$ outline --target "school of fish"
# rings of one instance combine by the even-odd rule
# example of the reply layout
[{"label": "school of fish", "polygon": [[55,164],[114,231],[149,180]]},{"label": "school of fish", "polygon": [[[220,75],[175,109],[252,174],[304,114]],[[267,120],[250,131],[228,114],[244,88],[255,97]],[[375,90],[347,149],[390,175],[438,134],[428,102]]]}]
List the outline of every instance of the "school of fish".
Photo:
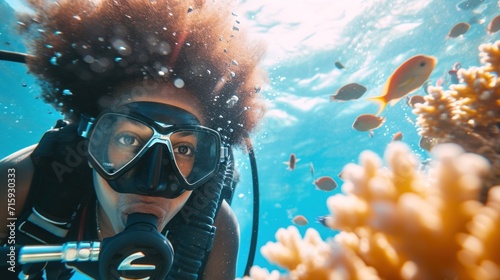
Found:
[{"label": "school of fish", "polygon": [[[418,54],[409,58],[398,66],[386,80],[380,95],[366,99],[380,104],[377,114],[362,113],[353,121],[352,128],[357,131],[368,132],[370,137],[374,136],[374,130],[380,128],[386,122],[386,117],[380,115],[386,108],[388,104],[394,105],[400,100],[404,98],[408,106],[415,108],[418,104],[426,102],[424,96],[429,93],[427,88],[433,84],[429,79],[437,64],[438,59],[430,55]],[[354,101],[358,100],[368,91],[367,87],[357,82],[352,82],[339,87],[334,94],[330,95],[330,102]],[[452,26],[444,38],[450,40],[454,40],[466,36],[472,24],[485,24],[485,19],[475,15],[466,22],[459,22]],[[309,171],[316,189],[322,191],[334,191],[339,184],[330,176],[323,176],[315,178],[314,164],[309,162]],[[456,62],[449,70],[445,71],[441,77],[435,82],[435,86],[442,87],[460,83],[459,70],[461,66],[460,62]],[[500,13],[489,21],[485,28],[486,34],[490,35],[500,31]],[[456,5],[457,10],[473,10],[485,1],[483,0],[464,0]],[[294,171],[299,160],[294,153],[291,153],[286,164],[288,170]],[[430,150],[435,144],[434,140],[422,137],[418,145],[425,150]],[[297,215],[291,220],[294,224],[302,226],[310,222],[302,215]],[[399,131],[392,135],[391,141],[402,141],[403,133]],[[340,71],[347,69],[341,61],[335,61],[334,66]],[[320,216],[315,219],[320,224],[326,225],[328,216]],[[409,96],[421,87],[424,95],[418,94]],[[338,175],[339,179],[344,180],[342,171]]]}]

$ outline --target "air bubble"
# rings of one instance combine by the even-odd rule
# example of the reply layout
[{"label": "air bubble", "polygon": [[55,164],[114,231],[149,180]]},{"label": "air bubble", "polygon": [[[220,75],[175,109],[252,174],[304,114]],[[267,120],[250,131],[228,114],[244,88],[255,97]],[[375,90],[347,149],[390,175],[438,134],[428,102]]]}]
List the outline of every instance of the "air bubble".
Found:
[{"label": "air bubble", "polygon": [[239,99],[236,95],[234,95],[226,101],[228,109],[229,108],[231,108],[235,106]]},{"label": "air bubble", "polygon": [[114,48],[118,51],[120,55],[124,55],[125,56],[130,54],[131,53],[131,49],[125,40],[117,39],[112,42],[113,49]]},{"label": "air bubble", "polygon": [[92,56],[88,55],[86,55],[83,59],[85,62],[90,64],[95,62],[95,60]]},{"label": "air bubble", "polygon": [[73,18],[80,21],[81,20],[80,16],[76,15],[74,15]]},{"label": "air bubble", "polygon": [[174,80],[174,86],[178,88],[183,88],[185,84],[183,80],[180,78],[178,78]]},{"label": "air bubble", "polygon": [[50,59],[50,63],[53,65],[59,65],[57,63],[57,59],[55,56]]},{"label": "air bubble", "polygon": [[68,89],[64,89],[62,93],[63,93],[63,96],[71,96],[74,94]]},{"label": "air bubble", "polygon": [[170,53],[171,51],[171,45],[166,42],[163,41],[158,44],[158,52],[164,55],[166,55]]}]

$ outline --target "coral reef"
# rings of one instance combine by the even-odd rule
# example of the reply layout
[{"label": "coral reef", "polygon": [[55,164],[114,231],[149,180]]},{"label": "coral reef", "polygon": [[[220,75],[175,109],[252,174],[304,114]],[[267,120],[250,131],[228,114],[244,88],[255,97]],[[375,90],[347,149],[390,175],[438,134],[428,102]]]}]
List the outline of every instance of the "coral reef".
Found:
[{"label": "coral reef", "polygon": [[425,103],[417,105],[414,111],[418,116],[417,122],[422,136],[428,144],[434,158],[427,171],[421,171],[416,157],[405,144],[397,142],[390,144],[385,154],[385,163],[375,154],[367,150],[361,154],[359,164],[347,164],[342,173],[345,181],[342,187],[343,193],[331,196],[327,202],[331,215],[324,219],[326,225],[341,232],[325,242],[314,229],[308,229],[303,239],[295,227],[279,230],[276,234],[277,242],[268,242],[260,251],[271,262],[287,270],[286,274],[253,266],[249,279],[261,280],[296,279],[300,280],[311,279],[461,279],[486,280],[500,279],[500,191],[500,41],[493,44],[486,44],[479,47],[482,66],[459,71],[462,82],[445,91],[441,88],[431,88]]},{"label": "coral reef", "polygon": [[456,143],[463,147],[466,151],[479,154],[488,159],[493,166],[491,177],[486,179],[482,196],[484,201],[485,195],[491,186],[500,184],[500,82],[498,78],[500,73],[500,40],[492,44],[479,45],[480,59],[483,66],[459,70],[458,75],[462,78],[462,83],[450,86],[448,91],[438,87],[432,87],[428,89],[429,95],[425,96],[425,103],[417,105],[414,111],[418,116],[417,121],[422,137],[427,140],[432,139],[432,144],[445,143]]},{"label": "coral reef", "polygon": [[276,233],[277,243],[270,242],[261,249],[261,253],[271,262],[287,269],[289,273],[285,275],[255,267],[251,271],[252,279],[460,279],[500,279],[500,226],[500,186],[491,188],[488,204],[481,204],[477,199],[482,186],[482,178],[491,170],[488,161],[479,155],[464,152],[460,146],[453,144],[442,144],[432,150],[436,158],[429,173],[425,174],[418,171],[418,161],[405,144],[395,142],[387,149],[385,157],[388,166],[384,167],[380,158],[367,150],[360,155],[360,165],[350,164],[343,169],[346,181],[342,187],[344,193],[331,196],[326,202],[332,214],[326,222],[329,227],[342,231],[329,241],[322,241],[315,229],[308,229],[302,240],[296,228],[281,229]]}]

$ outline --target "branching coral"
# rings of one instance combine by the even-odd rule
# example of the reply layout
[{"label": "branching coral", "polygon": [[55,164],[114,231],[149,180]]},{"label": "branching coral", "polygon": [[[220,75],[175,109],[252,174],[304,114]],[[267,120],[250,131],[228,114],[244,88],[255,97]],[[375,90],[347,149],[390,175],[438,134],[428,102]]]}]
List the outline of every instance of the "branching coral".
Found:
[{"label": "branching coral", "polygon": [[482,66],[468,69],[460,69],[458,74],[462,77],[463,82],[459,84],[450,86],[450,90],[445,91],[441,88],[429,88],[430,94],[425,97],[426,102],[415,106],[414,113],[418,114],[417,123],[421,128],[420,134],[427,139],[433,139],[433,143],[456,143],[462,146],[466,151],[479,154],[487,158],[493,166],[493,172],[489,179],[485,181],[483,196],[491,186],[500,184],[500,81],[499,77],[500,71],[500,40],[492,44],[484,44],[479,47]]},{"label": "branching coral", "polygon": [[459,72],[463,82],[445,91],[440,88],[431,88],[424,104],[418,105],[414,111],[418,116],[417,122],[421,129],[420,134],[436,146],[431,151],[435,158],[428,171],[424,173],[418,170],[419,163],[408,147],[401,143],[392,143],[385,153],[386,168],[374,153],[368,151],[361,153],[359,165],[349,164],[344,168],[343,175],[345,182],[342,187],[343,193],[330,197],[327,202],[331,215],[325,221],[326,225],[341,232],[327,241],[322,241],[316,231],[308,229],[303,240],[295,227],[278,230],[276,243],[270,242],[263,247],[261,252],[269,261],[289,270],[285,275],[256,267],[251,270],[251,279],[305,279],[444,279],[487,280],[500,279],[500,79],[500,42],[479,46],[482,67],[475,67]]},{"label": "branching coral", "polygon": [[460,242],[464,249],[460,251],[458,257],[462,264],[467,267],[468,277],[475,279],[500,279],[500,243],[499,239],[500,233],[500,187],[496,187],[490,191],[489,200],[486,207],[481,209],[468,226],[470,234],[459,235]]},{"label": "branching coral", "polygon": [[253,279],[447,279],[494,279],[500,276],[500,228],[500,186],[493,188],[490,201],[485,205],[478,201],[477,197],[482,185],[482,179],[489,171],[489,163],[481,156],[464,152],[457,144],[440,144],[433,151],[437,159],[429,173],[425,174],[418,172],[418,164],[408,147],[401,143],[393,143],[385,155],[388,166],[384,167],[381,160],[371,152],[363,152],[360,158],[360,165],[350,164],[344,168],[346,183],[342,186],[344,193],[335,195],[328,199],[327,204],[332,214],[327,223],[331,228],[343,231],[325,243],[313,229],[309,229],[302,240],[296,228],[280,229],[276,235],[278,243],[267,243],[260,252],[270,261],[287,269],[290,273],[286,275],[255,268],[251,271]]},{"label": "branching coral", "polygon": [[[289,270],[290,274],[286,276],[280,275],[278,271],[269,271],[255,266],[251,268],[251,279],[258,280],[301,279],[355,279],[378,280],[380,279],[374,269],[367,266],[365,262],[357,255],[353,249],[359,241],[356,235],[343,232],[339,234],[334,238],[343,242],[324,242],[320,237],[317,231],[313,229],[308,229],[302,240],[296,227],[292,226],[286,229],[281,229],[276,233],[277,243],[268,242],[262,249],[262,254],[271,261]],[[346,245],[341,245],[344,241]]]}]

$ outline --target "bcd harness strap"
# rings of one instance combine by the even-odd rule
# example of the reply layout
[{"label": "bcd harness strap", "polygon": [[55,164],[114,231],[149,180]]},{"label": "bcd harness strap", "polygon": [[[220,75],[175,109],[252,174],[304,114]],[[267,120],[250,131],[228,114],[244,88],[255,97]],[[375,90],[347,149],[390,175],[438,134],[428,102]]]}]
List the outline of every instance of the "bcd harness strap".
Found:
[{"label": "bcd harness strap", "polygon": [[55,128],[46,132],[31,156],[35,169],[27,205],[32,205],[31,209],[25,212],[18,227],[19,231],[34,240],[32,241],[26,240],[27,244],[33,243],[56,244],[64,242],[67,236],[76,215],[82,204],[88,201],[92,194],[92,174],[86,160],[86,140],[76,135],[76,126],[67,124],[63,121],[58,121]]}]

